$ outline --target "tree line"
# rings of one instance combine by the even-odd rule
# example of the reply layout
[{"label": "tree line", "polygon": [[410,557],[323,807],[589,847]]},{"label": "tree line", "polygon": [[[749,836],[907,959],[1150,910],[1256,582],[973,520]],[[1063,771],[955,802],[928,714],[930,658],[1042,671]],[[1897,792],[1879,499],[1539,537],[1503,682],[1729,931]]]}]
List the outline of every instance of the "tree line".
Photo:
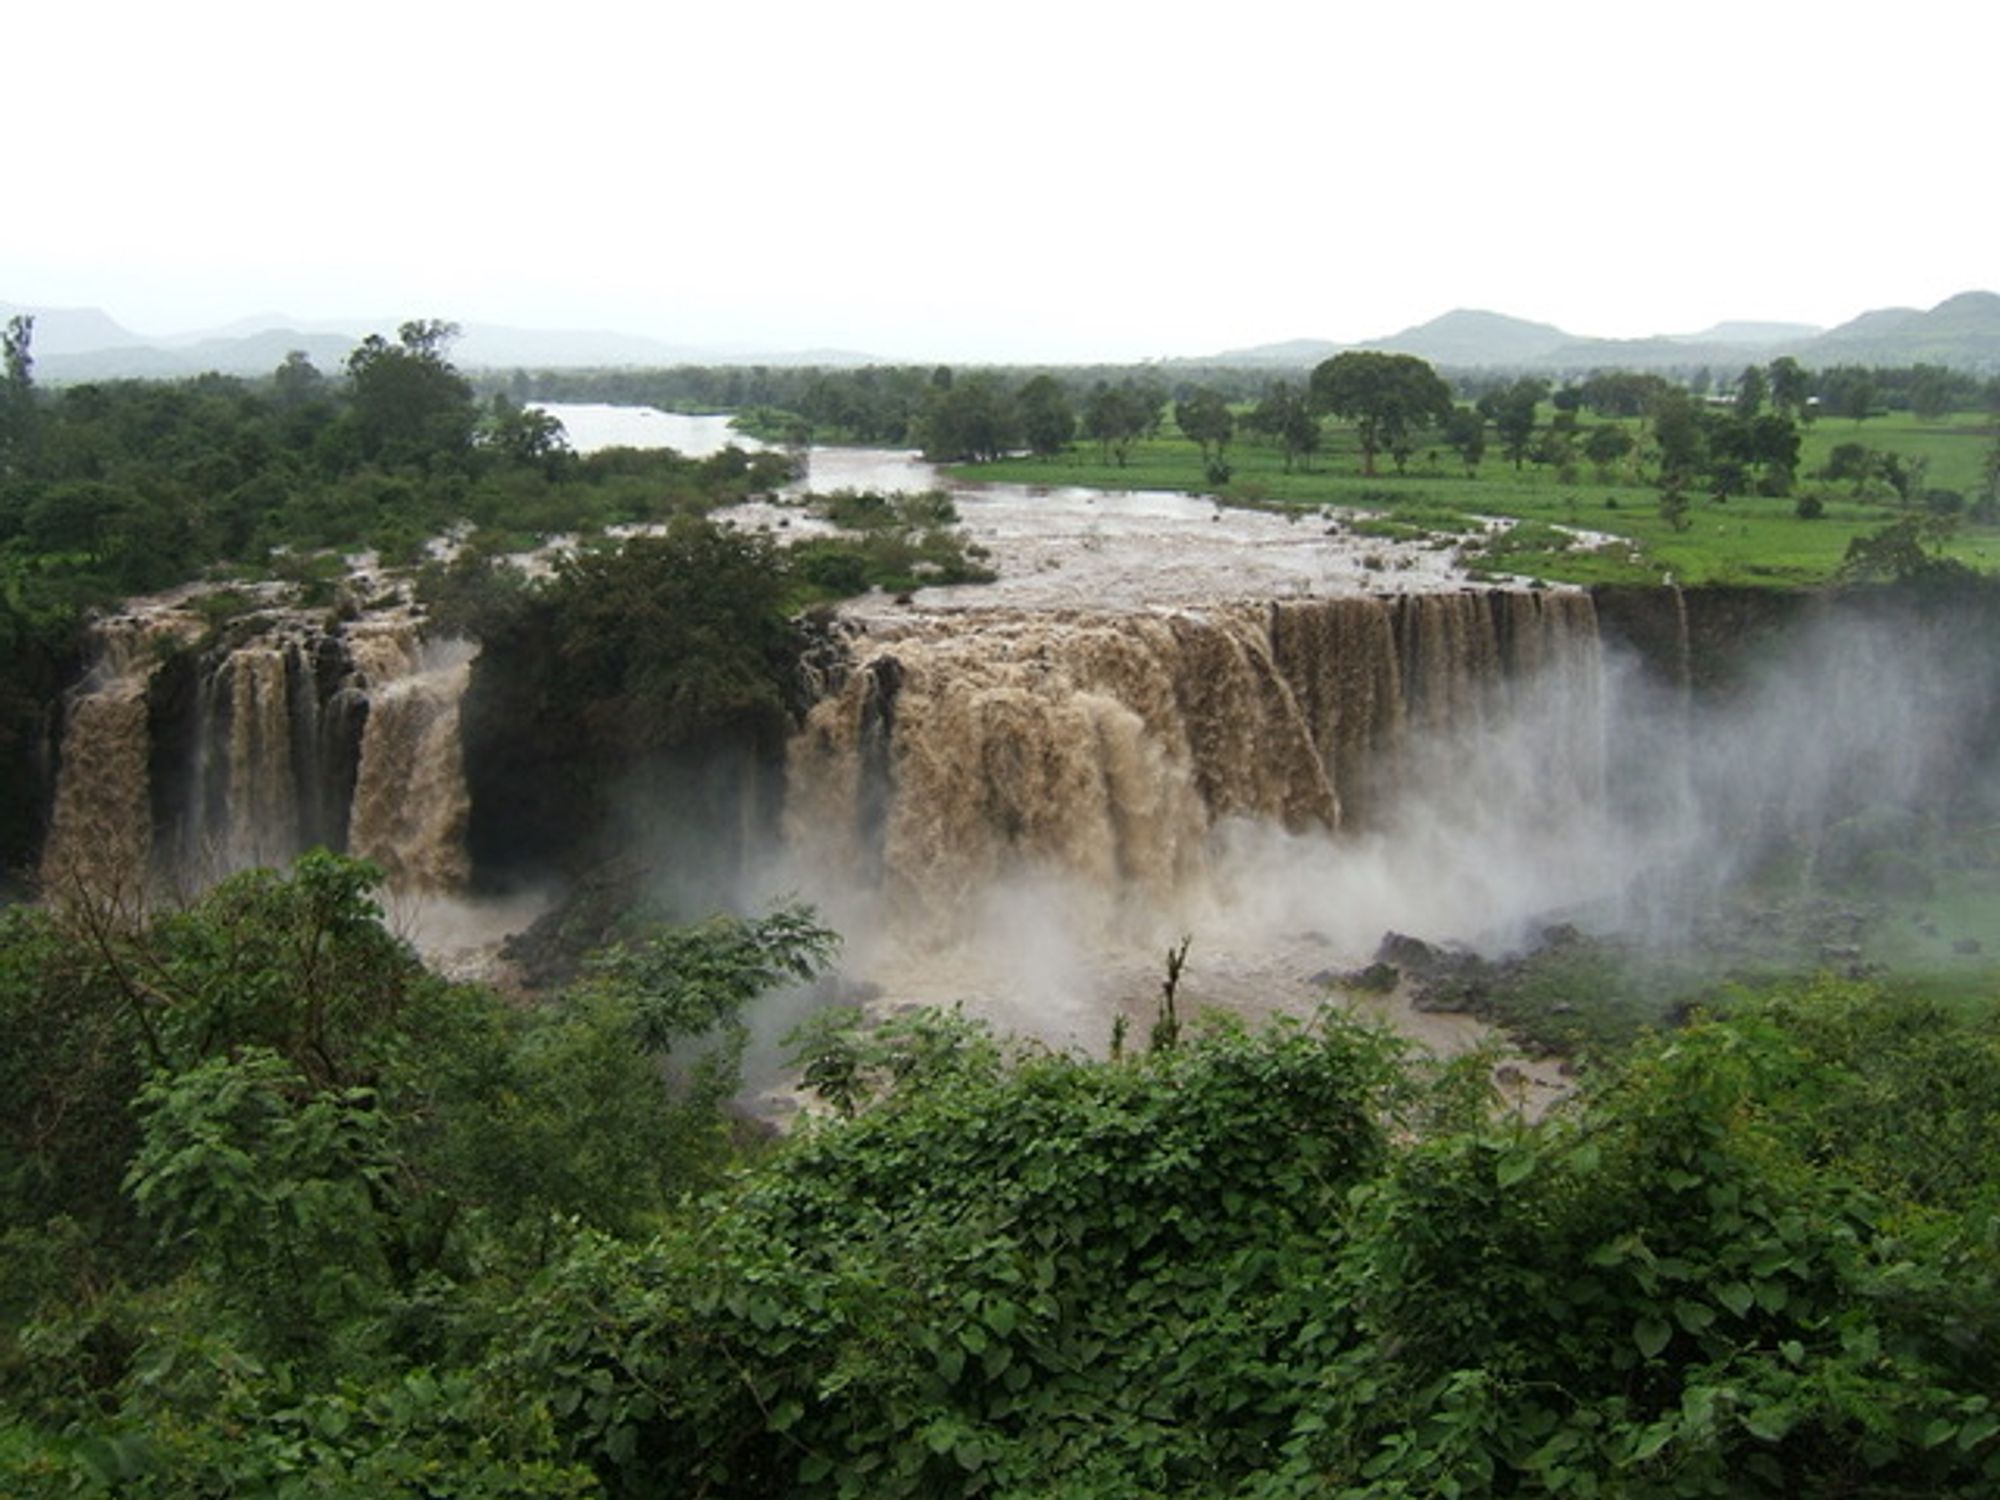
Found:
[{"label": "tree line", "polygon": [[1170,366],[1077,370],[929,367],[684,369],[650,372],[517,372],[511,388],[548,398],[633,400],[734,409],[746,430],[773,442],[844,441],[914,446],[936,462],[979,462],[1019,452],[1049,458],[1081,442],[1094,446],[1102,461],[1125,466],[1139,440],[1158,435],[1168,419],[1201,450],[1204,473],[1218,487],[1230,480],[1229,444],[1246,435],[1278,447],[1287,470],[1310,466],[1325,445],[1329,417],[1353,430],[1365,474],[1386,459],[1402,470],[1419,447],[1451,450],[1471,475],[1494,448],[1516,469],[1530,463],[1572,476],[1587,466],[1603,478],[1645,456],[1666,493],[1791,495],[1798,477],[1800,434],[1812,421],[1839,418],[1859,423],[1884,412],[1907,411],[1926,421],[1962,410],[2000,410],[2000,381],[1923,363],[1898,369],[1841,365],[1813,371],[1787,355],[1719,381],[1705,368],[1683,383],[1652,372],[1601,370],[1557,382],[1541,376],[1470,372],[1449,376],[1414,356],[1348,350],[1293,378],[1255,369]]}]

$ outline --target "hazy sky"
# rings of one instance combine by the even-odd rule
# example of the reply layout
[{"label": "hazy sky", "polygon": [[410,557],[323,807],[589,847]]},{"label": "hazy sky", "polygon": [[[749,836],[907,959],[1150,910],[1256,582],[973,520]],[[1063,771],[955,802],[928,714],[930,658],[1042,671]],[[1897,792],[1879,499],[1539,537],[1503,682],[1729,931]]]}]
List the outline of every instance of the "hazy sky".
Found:
[{"label": "hazy sky", "polygon": [[1556,323],[1575,333],[1631,337],[1744,317],[1833,324],[1876,305],[1930,305],[1962,289],[2000,289],[1993,85],[2000,5],[1974,0],[1861,9],[1783,0],[1675,4],[1231,0],[1215,5],[867,0],[508,4],[360,0],[334,5],[28,0],[7,21],[8,114],[16,126],[0,201],[0,299],[42,306],[99,306],[140,333],[172,334],[277,309],[301,319],[435,317],[551,328],[611,328],[712,347],[857,349],[895,358],[1127,358],[1203,353],[1291,337],[1367,339],[1466,305]]}]

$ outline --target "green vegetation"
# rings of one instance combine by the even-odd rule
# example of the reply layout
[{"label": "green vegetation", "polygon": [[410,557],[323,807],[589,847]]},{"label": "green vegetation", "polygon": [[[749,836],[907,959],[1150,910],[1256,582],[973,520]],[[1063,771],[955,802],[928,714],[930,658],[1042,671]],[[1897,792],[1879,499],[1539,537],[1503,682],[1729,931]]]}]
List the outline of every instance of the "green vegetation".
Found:
[{"label": "green vegetation", "polygon": [[845,491],[805,497],[807,511],[842,529],[842,535],[798,540],[788,549],[787,565],[794,584],[793,603],[809,605],[865,593],[871,589],[902,595],[921,587],[990,582],[998,575],[982,565],[984,550],[967,544],[954,529],[960,517],[945,491],[901,495]]},{"label": "green vegetation", "polygon": [[[1253,1032],[1175,1009],[1187,942],[1171,953],[1152,1042],[1100,1061],[1012,1044],[951,1013],[864,1023],[824,1009],[797,1033],[798,1065],[829,1110],[773,1141],[731,1113],[753,1005],[825,968],[836,939],[801,909],[673,928],[631,920],[554,994],[504,996],[429,974],[383,924],[374,869],[319,852],[143,919],[77,903],[0,914],[0,1490],[90,1496],[1420,1496],[1989,1495],[2000,1485],[2000,1004],[1967,963],[1945,1003],[1848,977],[1718,990],[1712,975],[1659,971],[1637,986],[1619,952],[1564,939],[1523,964],[1439,972],[1440,994],[1586,1059],[1581,1093],[1534,1121],[1493,1098],[1487,1057],[1443,1068],[1337,1013]],[[401,560],[450,523],[475,528],[459,560],[424,573],[431,609],[484,645],[465,711],[476,797],[520,840],[570,841],[628,805],[726,845],[796,710],[800,605],[865,587],[975,577],[943,496],[822,495],[805,506],[844,534],[793,548],[715,527],[698,512],[771,482],[765,460],[618,453],[577,461],[519,404],[478,405],[442,356],[447,329],[420,323],[363,346],[338,391],[292,360],[262,389],[230,382],[35,393],[22,328],[5,342],[0,726],[62,672],[63,626],[83,604],[219,557],[328,585],[318,548],[370,543]],[[1875,414],[1886,380],[1837,387],[1852,416],[1806,424],[1795,371],[1744,379],[1725,413],[1668,388],[1504,382],[1448,412],[1416,370],[1370,365],[1389,388],[1269,390],[1253,408],[1219,382],[1170,394],[1139,376],[1108,374],[1080,390],[931,371],[912,387],[907,430],[938,453],[1044,452],[980,472],[1220,489],[1242,503],[1372,509],[1377,535],[1471,534],[1487,514],[1525,519],[1485,552],[1505,570],[1789,582],[1848,572],[1951,579],[2000,466],[1981,422]],[[1993,893],[1977,829],[1932,898],[1880,913],[1911,952],[1970,957]],[[621,519],[664,522],[657,534],[574,550],[536,581],[496,560],[515,539]],[[1902,856],[1894,831],[1869,822],[1817,851],[1827,883]],[[1585,550],[1585,529],[1618,530],[1624,550]],[[1315,404],[1373,428],[1322,431]]]},{"label": "green vegetation", "polygon": [[1949,1010],[1848,981],[1780,987],[1602,1061],[1582,1095],[1538,1124],[1496,1109],[1483,1058],[1440,1070],[1339,1016],[1260,1031],[1184,1022],[1171,1042],[1102,1062],[1011,1047],[957,1016],[926,1011],[868,1029],[850,1011],[822,1011],[798,1038],[805,1074],[837,1108],[778,1143],[745,1138],[724,1109],[750,998],[821,967],[832,941],[804,912],[632,935],[557,996],[524,1004],[429,976],[381,926],[367,867],[315,854],[291,873],[238,876],[190,909],[126,930],[80,910],[0,912],[0,1016],[10,1037],[0,1221],[0,1487],[34,1494],[771,1495],[1986,1495],[2000,1478],[1993,1342],[2000,1334],[2000,1263],[1989,1228],[2000,1197],[2000,1014],[1991,1002]]},{"label": "green vegetation", "polygon": [[[462,561],[449,571],[432,566],[426,592],[453,625],[501,632],[500,604],[534,591],[489,579],[495,557],[564,536],[590,537],[615,526],[661,526],[782,487],[794,473],[788,456],[731,449],[697,460],[666,450],[611,449],[580,457],[569,450],[558,422],[501,391],[482,403],[447,359],[454,328],[431,320],[405,323],[394,341],[374,335],[354,350],[341,379],[327,379],[300,354],[288,357],[266,382],[210,377],[170,383],[122,381],[39,392],[32,378],[32,325],[18,318],[5,330],[0,398],[0,768],[0,870],[30,858],[39,828],[36,754],[62,686],[76,674],[86,613],[126,596],[198,580],[284,579],[305,607],[335,607],[347,573],[343,555],[371,549],[384,569],[419,570],[441,537],[460,540]],[[790,611],[878,586],[894,591],[988,578],[933,506],[807,548],[789,562],[771,547],[726,572],[751,614],[774,598]],[[696,673],[680,686],[692,696],[734,693],[742,675],[728,670],[713,685]],[[225,587],[202,611],[221,624],[239,598]],[[751,640],[726,629],[689,658],[707,662],[722,640]]]},{"label": "green vegetation", "polygon": [[[1538,542],[1473,555],[1474,568],[1549,581],[1725,583],[1788,587],[1821,583],[1841,572],[1850,544],[1923,509],[1954,521],[1945,554],[1986,572],[2000,562],[1993,413],[2000,408],[2000,383],[1934,365],[1806,370],[1787,357],[1747,369],[1720,388],[1705,369],[1686,387],[1655,373],[1600,370],[1558,386],[1538,377],[1461,374],[1455,403],[1442,403],[1438,378],[1421,360],[1357,351],[1326,361],[1303,382],[1254,369],[1178,366],[1113,369],[687,370],[517,376],[516,392],[748,411],[749,430],[776,441],[841,441],[921,447],[933,459],[979,462],[979,478],[1212,493],[1229,503],[1291,508],[1440,506],[1461,516],[1508,517],[1539,523]],[[1858,483],[1834,461],[1834,450],[1858,442],[1868,456]],[[1384,451],[1395,461],[1395,478],[1379,484],[1370,471]],[[1401,372],[1408,384],[1366,379],[1370,372]],[[1576,539],[1578,532],[1617,539],[1607,548]]]},{"label": "green vegetation", "polygon": [[[2000,567],[2000,527],[1986,466],[1996,438],[1989,417],[1962,415],[1935,422],[1881,417],[1867,426],[1860,474],[1836,462],[1836,449],[1855,440],[1852,424],[1820,421],[1800,430],[1795,477],[1779,494],[1733,491],[1718,499],[1705,479],[1688,484],[1680,524],[1662,511],[1657,440],[1646,422],[1632,417],[1552,429],[1550,408],[1538,406],[1540,424],[1527,439],[1520,468],[1472,460],[1474,472],[1439,432],[1411,452],[1404,473],[1369,476],[1355,431],[1331,425],[1308,447],[1245,419],[1231,447],[1227,482],[1213,484],[1200,444],[1173,431],[1129,441],[1122,463],[1084,446],[1050,459],[1010,458],[967,472],[984,480],[1215,493],[1224,502],[1290,510],[1364,509],[1394,522],[1393,535],[1468,535],[1479,517],[1509,517],[1526,525],[1525,534],[1470,548],[1469,561],[1496,574],[1585,584],[1660,582],[1797,587],[1823,582],[1840,574],[1851,544],[1915,515],[1940,517],[1948,529],[1945,554],[1984,572]],[[1620,453],[1599,441],[1600,462],[1587,448],[1596,432],[1623,434]]]}]

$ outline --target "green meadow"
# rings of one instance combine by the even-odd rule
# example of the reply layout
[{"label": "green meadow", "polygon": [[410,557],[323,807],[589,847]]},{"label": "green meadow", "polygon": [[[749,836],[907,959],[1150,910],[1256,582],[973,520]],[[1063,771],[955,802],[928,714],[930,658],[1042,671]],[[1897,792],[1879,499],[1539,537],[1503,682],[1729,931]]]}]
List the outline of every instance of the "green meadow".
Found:
[{"label": "green meadow", "polygon": [[[1785,497],[1733,495],[1722,501],[1692,490],[1678,529],[1662,512],[1641,422],[1629,422],[1641,456],[1602,470],[1582,458],[1567,467],[1509,463],[1490,440],[1485,458],[1471,476],[1448,446],[1420,444],[1401,474],[1384,459],[1376,475],[1365,475],[1352,430],[1329,422],[1312,466],[1288,472],[1276,443],[1244,432],[1227,446],[1228,482],[1210,483],[1200,449],[1167,422],[1156,436],[1134,443],[1122,467],[1087,440],[1050,459],[1020,457],[954,468],[959,480],[1211,493],[1224,504],[1310,512],[1354,513],[1349,524],[1384,535],[1474,539],[1487,530],[1481,518],[1509,518],[1518,524],[1505,534],[1468,547],[1467,562],[1490,574],[1582,584],[1615,582],[1795,586],[1824,582],[1839,570],[1853,538],[1872,534],[1912,513],[1884,483],[1820,478],[1835,447],[1852,442],[1922,467],[1922,489],[1956,491],[1968,505],[1984,491],[1986,463],[1996,438],[1992,417],[1965,413],[1924,422],[1902,413],[1866,420],[1823,418],[1804,427],[1797,483]],[[1960,521],[1946,547],[1948,554],[1981,571],[2000,569],[2000,526]],[[1801,518],[1798,502],[1809,495],[1821,504],[1816,518]]]}]

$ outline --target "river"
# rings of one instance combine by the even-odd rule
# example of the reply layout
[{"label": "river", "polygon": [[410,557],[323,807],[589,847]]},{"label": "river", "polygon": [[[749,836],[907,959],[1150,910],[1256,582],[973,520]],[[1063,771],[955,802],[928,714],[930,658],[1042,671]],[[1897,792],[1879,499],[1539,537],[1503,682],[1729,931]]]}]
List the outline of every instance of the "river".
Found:
[{"label": "river", "polygon": [[[1277,513],[1222,506],[1209,497],[1162,491],[1109,491],[1077,485],[982,484],[954,479],[912,452],[818,446],[809,451],[806,476],[786,495],[719,513],[731,524],[769,530],[781,540],[825,529],[804,523],[796,504],[806,492],[947,490],[953,497],[968,541],[984,549],[1000,578],[993,584],[924,589],[915,602],[926,612],[1001,609],[1131,609],[1199,607],[1227,599],[1377,595],[1465,588],[1470,581],[1451,547],[1428,542],[1394,541],[1361,533],[1347,515],[1296,511]],[[614,445],[671,447],[702,457],[732,443],[751,450],[766,446],[729,428],[727,416],[691,416],[646,408],[549,403],[542,408],[559,418],[580,453]],[[906,613],[911,603],[877,593],[843,606],[855,619]]]}]

